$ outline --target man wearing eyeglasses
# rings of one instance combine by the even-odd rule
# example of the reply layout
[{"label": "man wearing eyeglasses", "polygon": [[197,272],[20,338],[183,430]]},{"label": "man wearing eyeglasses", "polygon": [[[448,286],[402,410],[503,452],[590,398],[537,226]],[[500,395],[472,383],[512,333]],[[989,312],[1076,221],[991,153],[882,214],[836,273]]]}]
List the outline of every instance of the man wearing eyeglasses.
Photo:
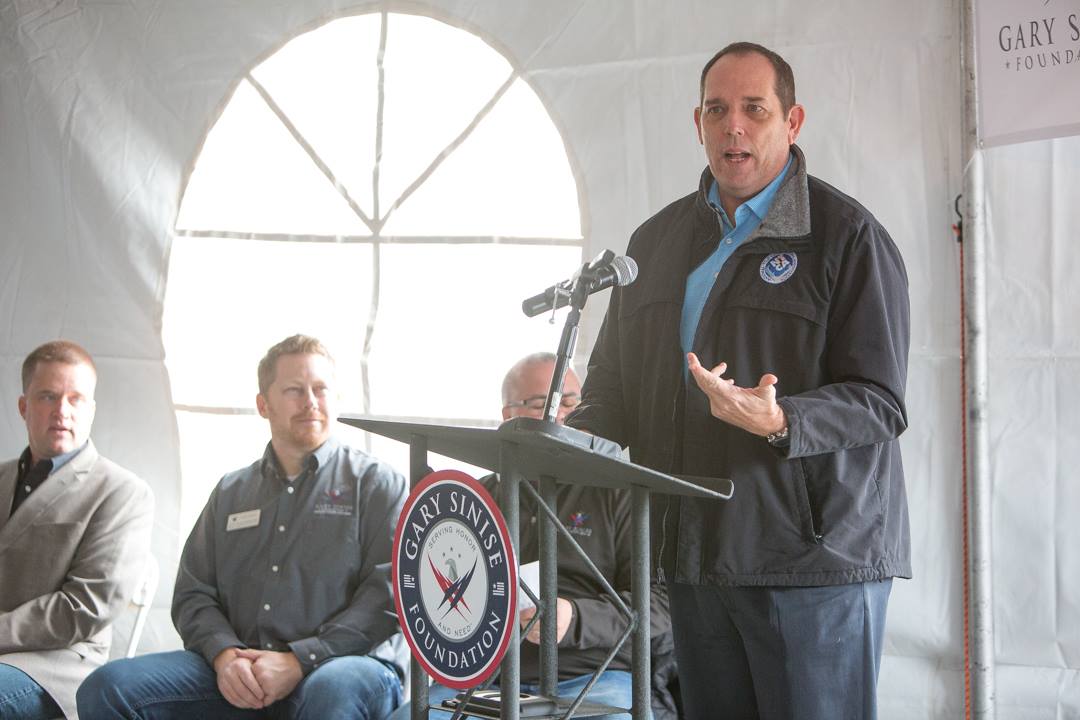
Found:
[{"label": "man wearing eyeglasses", "polygon": [[[573,698],[580,692],[624,632],[627,623],[586,565],[560,535],[558,542],[558,596],[556,610],[556,635],[558,642],[559,696]],[[557,492],[557,516],[626,603],[630,604],[631,572],[631,506],[629,493],[579,485],[559,484]],[[502,419],[521,417],[542,418],[556,359],[553,354],[540,352],[526,356],[511,366],[502,383]],[[654,673],[654,717],[674,716],[674,703],[666,689],[675,669],[666,592],[657,586],[653,593],[651,608]],[[630,644],[626,642],[586,697],[589,702],[628,708],[632,705]],[[519,561],[522,565],[539,559],[538,509],[527,493],[521,493]],[[539,653],[540,625],[538,621],[526,636],[521,648],[521,692],[535,694],[539,691],[540,665]],[[562,398],[555,422],[560,423],[580,402],[580,382],[572,369],[568,369],[562,387]],[[433,706],[455,695],[457,691],[435,684],[429,689],[429,701]],[[498,501],[503,487],[495,474],[481,481]],[[523,629],[535,613],[535,608],[521,612],[518,618]],[[403,720],[410,715],[404,706],[390,720]],[[432,711],[428,718],[446,720],[450,715]],[[621,714],[607,717],[629,717]]]},{"label": "man wearing eyeglasses", "polygon": [[[592,573],[561,535],[558,540],[558,595],[555,621],[558,644],[559,696],[575,697],[620,638],[627,623]],[[631,504],[629,492],[573,484],[559,484],[557,492],[557,515],[592,561],[629,605],[631,582]],[[502,385],[503,420],[519,417],[542,418],[556,359],[552,353],[534,353],[518,361],[508,372]],[[626,642],[586,698],[592,702],[628,708],[632,705],[630,644]],[[665,677],[656,685],[665,689],[668,677],[675,672],[667,597],[662,588],[653,591],[651,606],[651,627],[656,668]],[[539,559],[538,510],[529,495],[522,493],[519,561],[523,564]],[[526,636],[521,651],[521,676],[524,692],[537,692],[540,673],[539,645],[541,625],[538,621]],[[580,402],[580,382],[572,369],[568,369],[562,387],[562,398],[555,422],[560,423]],[[502,489],[495,475],[485,481],[497,499]],[[523,629],[537,611],[530,609],[519,614]]]},{"label": "man wearing eyeglasses", "polygon": [[[507,372],[502,384],[502,416],[504,421],[516,417],[528,417],[542,419],[547,396],[556,360],[554,354],[541,352],[528,355],[520,360]],[[555,421],[561,425],[564,419],[580,402],[580,382],[573,370],[568,368],[563,382],[561,403]]]}]

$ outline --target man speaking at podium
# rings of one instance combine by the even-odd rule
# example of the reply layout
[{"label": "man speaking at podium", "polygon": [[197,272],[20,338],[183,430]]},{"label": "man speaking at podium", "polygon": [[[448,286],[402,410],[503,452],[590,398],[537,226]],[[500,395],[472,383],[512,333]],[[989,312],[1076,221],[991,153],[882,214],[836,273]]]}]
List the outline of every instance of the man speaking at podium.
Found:
[{"label": "man speaking at podium", "polygon": [[654,502],[653,561],[667,584],[685,711],[692,718],[875,718],[877,677],[891,578],[911,576],[907,509],[898,437],[907,424],[904,400],[909,334],[907,279],[901,256],[884,228],[857,202],[807,173],[805,156],[795,144],[806,113],[795,101],[793,73],[782,57],[758,45],[736,42],[717,53],[701,72],[701,99],[693,118],[708,161],[697,191],[663,209],[634,232],[627,252],[641,268],[636,283],[615,290],[589,364],[582,402],[566,423],[629,446],[634,462],[668,473],[732,479],[736,490],[730,502],[658,497]]}]

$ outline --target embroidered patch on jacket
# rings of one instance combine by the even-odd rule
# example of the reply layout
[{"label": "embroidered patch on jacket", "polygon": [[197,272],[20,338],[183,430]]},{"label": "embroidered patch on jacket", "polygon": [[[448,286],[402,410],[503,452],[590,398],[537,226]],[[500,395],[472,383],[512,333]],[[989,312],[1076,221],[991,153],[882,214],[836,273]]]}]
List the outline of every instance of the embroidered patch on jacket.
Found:
[{"label": "embroidered patch on jacket", "polygon": [[759,272],[762,279],[771,284],[779,284],[789,279],[794,273],[797,267],[797,257],[795,253],[784,252],[771,254],[765,257],[760,266]]},{"label": "embroidered patch on jacket", "polygon": [[579,535],[585,537],[590,537],[593,531],[591,527],[585,527],[585,523],[588,521],[589,517],[588,513],[576,512],[569,516],[569,525],[566,527],[571,534]]},{"label": "embroidered patch on jacket", "polygon": [[319,515],[328,515],[351,516],[353,513],[353,503],[351,498],[351,494],[348,489],[344,489],[330,488],[322,493],[314,508],[314,514]]}]

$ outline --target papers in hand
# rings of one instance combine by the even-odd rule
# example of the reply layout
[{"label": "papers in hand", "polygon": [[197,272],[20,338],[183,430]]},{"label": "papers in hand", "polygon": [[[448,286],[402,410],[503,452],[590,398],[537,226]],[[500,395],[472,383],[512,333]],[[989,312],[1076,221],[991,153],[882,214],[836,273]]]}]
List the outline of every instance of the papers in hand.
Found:
[{"label": "papers in hand", "polygon": [[[540,593],[539,584],[539,561],[535,561],[519,566],[518,572],[519,578],[519,582],[527,586],[532,593],[538,597]],[[531,609],[536,606],[525,592],[521,591],[518,595],[518,609],[519,613],[525,610]]]}]

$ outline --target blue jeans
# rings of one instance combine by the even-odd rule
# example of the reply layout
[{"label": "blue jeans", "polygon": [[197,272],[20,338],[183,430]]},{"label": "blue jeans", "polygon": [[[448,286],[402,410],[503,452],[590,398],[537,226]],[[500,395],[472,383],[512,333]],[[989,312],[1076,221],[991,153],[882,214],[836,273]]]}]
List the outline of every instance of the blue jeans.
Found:
[{"label": "blue jeans", "polygon": [[382,720],[402,702],[402,688],[396,671],[387,664],[368,656],[349,656],[334,658],[322,664],[300,682],[290,695],[262,710],[240,709],[227,702],[219,691],[215,672],[200,655],[189,651],[176,651],[114,661],[93,672],[78,689],[77,698],[79,716],[87,720],[118,718],[149,720],[213,719],[326,720],[351,718]]},{"label": "blue jeans", "polygon": [[50,695],[28,675],[18,668],[0,662],[0,718],[15,720],[45,720],[60,717],[64,714]]},{"label": "blue jeans", "polygon": [[668,583],[674,642],[685,714],[689,719],[722,717],[733,720],[875,720],[877,682],[887,605],[892,578],[880,581],[821,587],[720,587]]},{"label": "blue jeans", "polygon": [[[619,707],[630,708],[632,704],[632,676],[628,671],[608,671],[602,673],[586,698],[590,702]],[[592,676],[591,674],[560,681],[557,685],[557,693],[560,698],[574,699]],[[437,684],[429,686],[429,705],[438,705],[441,701],[454,697],[459,691]],[[453,713],[429,710],[429,720],[450,720]],[[408,720],[410,716],[408,705],[405,705],[392,715],[391,720]],[[630,717],[628,713],[601,716],[594,716],[589,720],[626,720]],[[521,683],[521,692],[538,695],[539,684]],[[492,688],[498,688],[497,682]]]}]

